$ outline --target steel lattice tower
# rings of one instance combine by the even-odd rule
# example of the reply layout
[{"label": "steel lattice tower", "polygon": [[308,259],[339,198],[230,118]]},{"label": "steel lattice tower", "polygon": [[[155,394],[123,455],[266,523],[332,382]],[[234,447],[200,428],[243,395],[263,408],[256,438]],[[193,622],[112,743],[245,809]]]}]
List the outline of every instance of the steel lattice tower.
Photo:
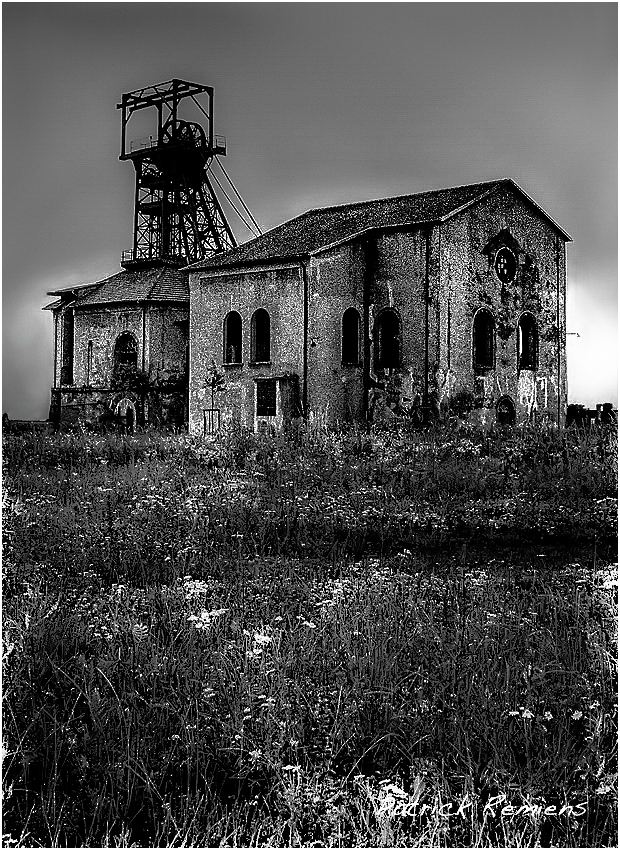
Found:
[{"label": "steel lattice tower", "polygon": [[[226,154],[225,138],[213,134],[213,88],[179,80],[173,80],[125,94],[117,108],[122,109],[121,160],[129,159],[134,163],[136,177],[135,192],[133,250],[123,253],[122,264],[125,268],[163,263],[182,265],[198,261],[236,246],[235,239],[208,175],[208,169],[214,157]],[[152,107],[157,113],[157,131],[147,139],[127,144],[127,125],[134,112]],[[190,97],[206,117],[206,130],[199,124],[178,118],[179,104]],[[207,102],[205,109],[200,102],[200,97]]]}]

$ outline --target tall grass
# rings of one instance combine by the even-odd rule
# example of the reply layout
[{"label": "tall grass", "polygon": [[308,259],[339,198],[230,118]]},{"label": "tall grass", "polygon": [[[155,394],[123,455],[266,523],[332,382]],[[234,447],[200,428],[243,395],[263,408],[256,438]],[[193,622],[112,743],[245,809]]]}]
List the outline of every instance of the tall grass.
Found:
[{"label": "tall grass", "polygon": [[4,828],[8,842],[29,846],[310,846],[613,846],[616,840],[615,781],[616,702],[614,553],[617,443],[611,431],[585,435],[548,431],[423,434],[392,428],[371,433],[310,430],[268,439],[238,431],[208,443],[181,437],[10,437],[5,440],[4,573]]}]

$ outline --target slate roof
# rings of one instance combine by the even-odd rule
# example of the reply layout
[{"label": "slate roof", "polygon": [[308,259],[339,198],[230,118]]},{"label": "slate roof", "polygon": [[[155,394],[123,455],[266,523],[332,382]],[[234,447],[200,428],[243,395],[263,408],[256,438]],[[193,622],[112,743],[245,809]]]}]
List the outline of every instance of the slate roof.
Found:
[{"label": "slate roof", "polygon": [[[103,280],[94,283],[49,291],[49,295],[65,296],[69,293],[74,295],[74,305],[79,307],[138,301],[189,302],[188,278],[186,273],[176,267],[160,266],[155,268],[139,269],[130,271],[124,270]],[[52,310],[61,305],[62,298],[43,308]]]},{"label": "slate roof", "polygon": [[511,179],[504,179],[433,191],[310,210],[225,253],[188,266],[189,271],[204,269],[249,265],[261,262],[302,258],[369,230],[411,225],[420,226],[443,221],[502,186],[517,190],[529,203],[535,206],[566,239],[571,238]]}]

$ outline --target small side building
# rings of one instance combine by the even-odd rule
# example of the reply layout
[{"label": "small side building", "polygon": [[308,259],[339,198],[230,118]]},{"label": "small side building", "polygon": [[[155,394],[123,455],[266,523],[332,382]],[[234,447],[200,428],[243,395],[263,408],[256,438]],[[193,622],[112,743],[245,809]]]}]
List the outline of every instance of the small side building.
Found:
[{"label": "small side building", "polygon": [[57,299],[46,307],[53,314],[54,336],[54,379],[51,394],[50,418],[55,424],[83,422],[113,425],[131,431],[137,426],[185,428],[188,420],[189,296],[187,274],[173,265],[158,264],[150,268],[126,269],[99,282],[48,292]]},{"label": "small side building", "polygon": [[[385,418],[401,414],[442,419],[454,411],[486,424],[523,422],[539,417],[558,423],[565,421],[567,398],[565,307],[567,233],[510,178],[430,192],[311,210],[236,248],[189,266],[190,340],[189,428],[200,435],[230,421],[255,429],[277,429],[296,417],[305,416],[327,423]],[[208,377],[213,366],[224,374],[224,385],[215,395],[209,390]]]}]

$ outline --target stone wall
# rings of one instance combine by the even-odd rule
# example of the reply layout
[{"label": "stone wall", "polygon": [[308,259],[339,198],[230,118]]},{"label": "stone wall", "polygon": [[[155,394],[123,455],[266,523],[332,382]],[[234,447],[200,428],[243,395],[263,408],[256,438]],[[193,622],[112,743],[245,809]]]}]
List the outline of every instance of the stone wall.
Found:
[{"label": "stone wall", "polygon": [[[513,193],[506,192],[478,204],[441,226],[441,274],[440,297],[443,304],[438,362],[438,378],[441,401],[445,407],[451,395],[472,393],[479,419],[487,424],[494,421],[494,411],[499,398],[507,396],[514,402],[518,421],[529,419],[534,412],[557,422],[559,401],[560,421],[564,420],[567,398],[565,348],[565,244],[539,212]],[[479,308],[487,308],[495,318],[496,334],[495,369],[475,375],[472,360],[472,335],[474,316]],[[519,319],[527,311],[536,318],[538,333],[538,369],[517,369],[517,330]],[[494,265],[497,235],[507,232],[516,241],[517,273],[512,283],[502,283],[497,276]],[[558,376],[558,334],[559,338],[559,381]]]},{"label": "stone wall", "polygon": [[[73,382],[69,385],[61,382],[63,342],[63,315],[66,308],[56,311],[54,317],[56,362],[55,371],[54,418],[67,422],[105,420],[126,398],[136,410],[136,424],[182,426],[187,417],[187,388],[186,355],[188,338],[189,306],[121,304],[96,308],[74,309]],[[115,343],[121,333],[130,333],[135,339],[137,351],[137,372],[148,376],[151,385],[140,391],[133,387],[124,388],[112,386]]]},{"label": "stone wall", "polygon": [[[211,409],[211,392],[204,386],[212,362],[224,373],[224,385],[215,398],[215,406],[221,411],[221,424],[234,420],[247,427],[254,428],[255,379],[296,376],[301,383],[303,372],[304,298],[303,274],[299,264],[279,264],[268,267],[236,272],[197,273],[190,276],[190,298],[192,305],[190,328],[190,431],[203,434],[205,409]],[[260,307],[270,314],[270,363],[253,364],[250,357],[252,315]],[[230,364],[224,363],[224,319],[230,311],[239,312],[242,322],[242,344],[241,363]]]},{"label": "stone wall", "polygon": [[[369,413],[376,418],[409,411],[444,418],[455,410],[487,425],[495,421],[499,402],[519,422],[538,417],[563,422],[567,399],[565,348],[565,242],[543,214],[515,190],[504,188],[442,223],[426,227],[399,227],[374,231],[313,255],[306,267],[308,294],[307,341],[307,415],[329,424],[351,420],[362,421],[365,415],[364,359],[366,355]],[[260,268],[198,272],[190,276],[190,298],[192,303],[190,404],[192,432],[202,433],[211,399],[204,380],[212,361],[224,372],[225,386],[215,401],[222,424],[233,419],[248,427],[258,426],[254,415],[257,378],[297,379],[303,397],[304,353],[304,265],[277,263]],[[393,310],[401,324],[399,368],[376,368],[377,323],[385,310]],[[486,368],[473,368],[473,319],[481,307],[489,311],[495,323],[493,364]],[[271,316],[271,363],[254,365],[249,361],[251,315],[262,306]],[[518,321],[526,312],[536,319],[538,341],[536,368],[520,368],[517,362]],[[241,315],[243,335],[241,364],[224,363],[223,330],[225,316],[234,309]],[[342,362],[342,316],[350,307],[358,311],[360,319],[360,363]],[[511,250],[516,262],[514,276],[502,282],[495,269],[496,252],[502,247]]]}]

